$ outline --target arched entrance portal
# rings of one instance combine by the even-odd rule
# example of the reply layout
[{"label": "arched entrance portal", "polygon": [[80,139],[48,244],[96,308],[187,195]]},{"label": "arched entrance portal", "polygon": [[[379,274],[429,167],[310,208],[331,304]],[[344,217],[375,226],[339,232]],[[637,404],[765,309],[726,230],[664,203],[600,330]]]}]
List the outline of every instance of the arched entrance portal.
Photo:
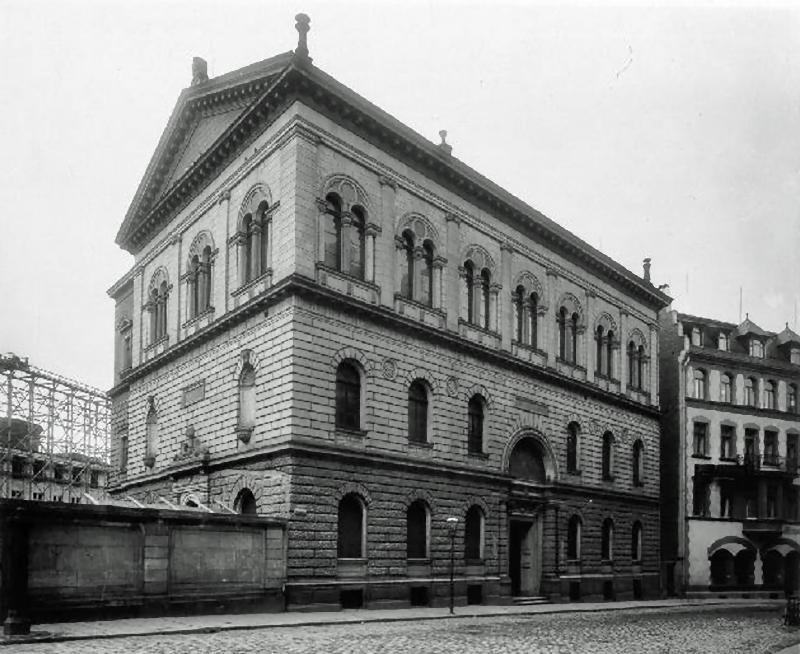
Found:
[{"label": "arched entrance portal", "polygon": [[516,439],[507,458],[507,471],[513,479],[511,495],[509,499],[509,539],[508,543],[509,561],[508,571],[511,584],[511,591],[513,596],[537,596],[540,592],[542,569],[542,527],[543,489],[538,487],[547,483],[553,478],[553,463],[545,440],[536,433]]}]

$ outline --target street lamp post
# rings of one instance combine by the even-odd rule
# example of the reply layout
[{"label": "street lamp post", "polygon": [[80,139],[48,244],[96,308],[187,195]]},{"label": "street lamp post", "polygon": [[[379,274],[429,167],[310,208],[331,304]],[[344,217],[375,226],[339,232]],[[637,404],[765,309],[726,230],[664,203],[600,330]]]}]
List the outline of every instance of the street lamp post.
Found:
[{"label": "street lamp post", "polygon": [[455,536],[459,519],[458,517],[450,516],[446,520],[450,538],[450,578],[449,601],[449,610],[450,614],[454,614],[454,548]]}]

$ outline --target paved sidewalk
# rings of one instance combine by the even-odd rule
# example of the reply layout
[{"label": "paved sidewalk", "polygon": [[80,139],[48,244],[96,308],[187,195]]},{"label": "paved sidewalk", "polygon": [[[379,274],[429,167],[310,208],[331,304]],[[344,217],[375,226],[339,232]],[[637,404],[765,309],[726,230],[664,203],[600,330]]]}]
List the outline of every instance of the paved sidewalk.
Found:
[{"label": "paved sidewalk", "polygon": [[[90,622],[71,622],[33,625],[30,636],[20,637],[0,637],[0,646],[31,642],[53,642],[88,639],[121,638],[133,636],[173,634],[211,633],[220,631],[282,627],[357,624],[368,622],[389,622],[518,615],[552,614],[556,613],[634,610],[648,611],[667,610],[679,610],[694,607],[711,610],[724,608],[747,607],[779,610],[785,605],[783,600],[708,599],[703,600],[667,599],[663,600],[586,603],[545,604],[526,606],[456,606],[454,617],[449,614],[448,608],[359,609],[323,612],[298,612],[144,618],[106,620]],[[787,649],[786,654],[800,654]]]}]

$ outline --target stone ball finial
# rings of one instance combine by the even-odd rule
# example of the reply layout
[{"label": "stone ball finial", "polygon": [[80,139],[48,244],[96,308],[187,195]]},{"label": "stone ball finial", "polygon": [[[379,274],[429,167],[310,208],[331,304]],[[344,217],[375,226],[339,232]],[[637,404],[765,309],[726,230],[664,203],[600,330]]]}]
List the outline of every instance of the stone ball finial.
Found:
[{"label": "stone ball finial", "polygon": [[295,56],[303,60],[311,61],[309,54],[307,43],[307,34],[310,29],[310,19],[308,15],[304,13],[298,13],[295,17],[296,23],[295,27],[298,32],[298,44],[295,52]]}]

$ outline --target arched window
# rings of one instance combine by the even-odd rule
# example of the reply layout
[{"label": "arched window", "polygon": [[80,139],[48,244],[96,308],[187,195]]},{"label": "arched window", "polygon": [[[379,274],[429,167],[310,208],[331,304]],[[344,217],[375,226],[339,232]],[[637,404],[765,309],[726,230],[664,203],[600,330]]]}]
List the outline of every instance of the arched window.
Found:
[{"label": "arched window", "polygon": [[797,401],[797,384],[791,383],[787,385],[787,411],[793,413],[797,413],[798,402]]},{"label": "arched window", "polygon": [[635,562],[641,562],[642,558],[642,527],[641,522],[637,521],[633,523],[631,535],[631,559]]},{"label": "arched window", "polygon": [[151,288],[148,306],[150,313],[150,327],[151,343],[155,343],[167,336],[167,300],[169,288],[165,279],[157,285]]},{"label": "arched window", "polygon": [[199,288],[200,264],[199,255],[193,255],[190,261],[190,265],[189,276],[187,282],[188,288],[189,310],[189,317],[195,317],[200,313],[199,302]]},{"label": "arched window", "polygon": [[637,355],[637,350],[636,345],[633,341],[629,341],[627,348],[628,368],[628,383],[631,388],[640,388],[640,380],[637,379],[638,372]]},{"label": "arched window", "polygon": [[568,338],[567,331],[567,311],[565,307],[561,307],[558,313],[557,321],[558,325],[558,345],[559,349],[558,354],[559,358],[563,360],[567,360],[567,342]]},{"label": "arched window", "polygon": [[596,342],[596,363],[595,370],[597,374],[603,374],[604,350],[604,327],[600,324],[596,330],[595,340]]},{"label": "arched window", "polygon": [[730,403],[732,395],[731,391],[732,389],[731,377],[728,374],[724,373],[720,375],[720,394],[719,401],[725,403]]},{"label": "arched window", "polygon": [[428,430],[428,393],[425,383],[421,380],[417,379],[410,384],[408,394],[408,437],[411,442],[420,443],[426,443]]},{"label": "arched window", "polygon": [[159,287],[158,306],[158,313],[159,317],[158,326],[158,339],[167,335],[167,304],[168,286],[166,281],[163,281]]},{"label": "arched window", "polygon": [[256,500],[252,492],[249,489],[245,488],[238,493],[234,503],[234,507],[237,513],[245,515],[257,515],[257,505]]},{"label": "arched window", "polygon": [[407,559],[427,559],[429,556],[429,513],[426,504],[421,500],[416,500],[410,504],[407,510]]},{"label": "arched window", "polygon": [[476,323],[474,296],[475,275],[474,266],[469,260],[464,263],[464,282],[466,286],[467,308],[467,321],[470,323]]},{"label": "arched window", "polygon": [[633,445],[633,482],[635,486],[641,486],[643,483],[644,461],[644,447],[642,441],[637,439]]},{"label": "arched window", "polygon": [[538,311],[539,299],[537,293],[531,293],[530,298],[530,346],[536,349],[538,348]]},{"label": "arched window", "polygon": [[198,313],[202,313],[211,307],[211,264],[212,252],[210,246],[206,246],[203,250],[201,260],[199,265],[198,296]]},{"label": "arched window", "polygon": [[484,547],[484,514],[481,508],[476,505],[472,505],[468,510],[465,517],[465,534],[464,538],[465,548],[465,559],[470,560],[482,560],[484,557],[483,553]]},{"label": "arched window", "polygon": [[433,244],[427,239],[423,244],[422,249],[423,249],[421,262],[420,279],[420,285],[418,301],[428,306],[433,306],[434,289],[433,286],[433,272],[434,250]]},{"label": "arched window", "polygon": [[340,500],[338,508],[338,558],[363,558],[365,550],[364,506],[362,501],[354,492],[346,495]]},{"label": "arched window", "polygon": [[248,363],[243,366],[239,379],[239,429],[253,429],[255,425],[255,412],[256,408],[255,395],[255,371],[252,365]]},{"label": "arched window", "polygon": [[613,374],[614,366],[613,368],[614,342],[614,334],[612,330],[609,330],[606,336],[606,366],[605,373],[609,378],[613,378]]},{"label": "arched window", "polygon": [[609,517],[602,522],[601,539],[601,559],[604,561],[613,561],[613,537],[614,527],[613,522]]},{"label": "arched window", "polygon": [[338,365],[336,376],[336,428],[357,431],[361,428],[360,414],[361,410],[361,383],[359,371],[351,361],[343,361]]},{"label": "arched window", "polygon": [[579,317],[577,313],[572,313],[570,324],[571,330],[571,347],[567,357],[569,361],[574,364],[577,362],[577,346],[578,324]]},{"label": "arched window", "polygon": [[645,386],[645,376],[644,371],[645,359],[644,346],[640,344],[637,349],[637,357],[636,361],[637,365],[637,387],[639,390],[643,390]]},{"label": "arched window", "polygon": [[258,223],[260,226],[260,233],[258,236],[260,240],[259,247],[259,258],[258,262],[259,268],[257,276],[265,274],[269,267],[269,238],[270,232],[268,223],[269,219],[267,215],[269,207],[266,201],[262,201],[257,209]]},{"label": "arched window", "polygon": [[350,275],[359,279],[364,279],[365,273],[365,237],[366,221],[364,211],[359,207],[353,207],[351,214],[351,222],[349,231],[350,235],[350,260],[348,269],[346,270]]},{"label": "arched window", "polygon": [[244,258],[243,273],[244,271],[244,283],[250,282],[253,278],[253,261],[254,239],[254,222],[251,214],[246,214],[242,220],[242,234],[240,238],[243,238],[243,249],[242,254]]},{"label": "arched window", "polygon": [[764,382],[764,408],[769,409],[775,409],[775,399],[774,382],[769,380]]},{"label": "arched window", "polygon": [[481,272],[481,298],[482,320],[482,325],[485,329],[489,330],[491,325],[490,316],[490,297],[491,275],[488,269],[484,268]]},{"label": "arched window", "polygon": [[697,399],[706,399],[706,374],[704,370],[700,369],[695,369],[693,375],[693,397]]},{"label": "arched window", "polygon": [[152,467],[158,453],[159,445],[159,429],[157,412],[154,406],[151,406],[146,417],[146,436],[145,465]]},{"label": "arched window", "polygon": [[524,308],[524,301],[525,289],[521,285],[517,287],[513,297],[515,316],[515,338],[518,343],[525,343],[524,328],[525,317]]},{"label": "arched window", "polygon": [[469,400],[468,407],[468,453],[482,453],[483,449],[484,399],[477,393]]},{"label": "arched window", "polygon": [[577,422],[572,422],[568,425],[567,444],[567,473],[576,473],[579,469],[578,461],[579,455],[579,448],[580,428]]},{"label": "arched window", "polygon": [[613,435],[609,430],[603,434],[602,455],[602,474],[604,480],[613,481],[614,460],[614,439]]},{"label": "arched window", "polygon": [[414,237],[413,233],[407,230],[403,234],[401,238],[402,263],[400,285],[400,292],[402,296],[408,299],[413,299],[414,271]]},{"label": "arched window", "polygon": [[323,261],[326,266],[335,270],[341,270],[342,220],[342,206],[341,201],[338,195],[332,193],[327,195],[325,207],[325,217],[323,229]]},{"label": "arched window", "polygon": [[539,483],[543,483],[547,481],[547,476],[545,464],[545,455],[540,444],[532,438],[523,438],[516,444],[511,453],[509,459],[509,472],[513,477],[524,480]]},{"label": "arched window", "polygon": [[756,397],[757,381],[752,377],[747,377],[744,382],[744,401],[746,406],[756,407]]},{"label": "arched window", "polygon": [[567,537],[567,559],[575,561],[581,559],[581,539],[582,523],[581,519],[577,514],[570,517],[568,524]]}]

